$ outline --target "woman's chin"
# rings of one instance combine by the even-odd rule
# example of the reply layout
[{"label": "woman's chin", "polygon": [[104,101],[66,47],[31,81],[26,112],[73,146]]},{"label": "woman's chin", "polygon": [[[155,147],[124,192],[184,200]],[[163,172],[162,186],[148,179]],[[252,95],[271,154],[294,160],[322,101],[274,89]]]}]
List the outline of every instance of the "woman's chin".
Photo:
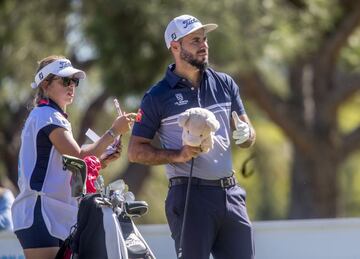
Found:
[{"label": "woman's chin", "polygon": [[71,104],[73,102],[74,98],[74,96],[69,97],[71,96],[69,96],[67,99],[67,104]]}]

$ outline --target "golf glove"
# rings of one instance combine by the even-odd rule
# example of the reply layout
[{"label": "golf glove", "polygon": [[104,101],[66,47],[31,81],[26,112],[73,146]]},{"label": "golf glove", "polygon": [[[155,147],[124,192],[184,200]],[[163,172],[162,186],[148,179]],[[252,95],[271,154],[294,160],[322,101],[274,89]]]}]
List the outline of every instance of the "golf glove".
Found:
[{"label": "golf glove", "polygon": [[236,144],[241,144],[247,141],[250,137],[251,133],[250,126],[245,122],[241,120],[235,110],[232,113],[232,117],[234,121],[235,127],[236,128],[233,132],[233,139],[234,139]]}]

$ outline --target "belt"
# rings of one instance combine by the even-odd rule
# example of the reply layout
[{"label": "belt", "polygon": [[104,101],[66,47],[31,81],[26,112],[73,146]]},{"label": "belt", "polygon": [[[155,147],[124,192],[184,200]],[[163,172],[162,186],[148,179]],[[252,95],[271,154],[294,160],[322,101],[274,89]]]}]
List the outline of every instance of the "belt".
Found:
[{"label": "belt", "polygon": [[[216,180],[209,180],[192,177],[191,182],[192,185],[213,186],[225,188],[231,187],[237,184],[236,178],[232,176],[228,177],[227,177]],[[169,188],[176,185],[187,184],[189,178],[187,177],[175,177],[169,179]]]}]

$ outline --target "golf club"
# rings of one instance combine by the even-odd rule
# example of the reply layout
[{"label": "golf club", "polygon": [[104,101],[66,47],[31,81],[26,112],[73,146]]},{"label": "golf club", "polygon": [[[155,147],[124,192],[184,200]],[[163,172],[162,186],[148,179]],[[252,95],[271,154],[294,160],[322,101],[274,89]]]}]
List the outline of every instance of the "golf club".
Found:
[{"label": "golf club", "polygon": [[188,204],[190,193],[192,176],[193,170],[194,158],[192,158],[191,163],[190,173],[187,186],[186,197],[184,208],[184,214],[181,231],[179,248],[178,253],[178,257],[179,259],[182,258],[182,253],[183,243],[184,233],[187,216]]}]

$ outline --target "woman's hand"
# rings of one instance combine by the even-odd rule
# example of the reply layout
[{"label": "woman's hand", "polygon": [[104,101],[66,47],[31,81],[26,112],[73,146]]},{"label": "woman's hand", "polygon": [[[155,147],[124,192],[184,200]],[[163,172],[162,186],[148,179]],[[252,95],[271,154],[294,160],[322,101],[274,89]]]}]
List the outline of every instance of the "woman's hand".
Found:
[{"label": "woman's hand", "polygon": [[124,113],[124,115],[118,116],[114,121],[111,128],[117,135],[118,133],[118,135],[127,133],[131,128],[136,116],[136,114],[134,113]]},{"label": "woman's hand", "polygon": [[[115,145],[116,149],[114,153],[109,154],[105,151],[100,157],[101,168],[103,169],[107,167],[107,165],[116,160],[121,156],[122,148],[121,141],[118,141],[119,142]],[[114,140],[116,141],[118,140]]]}]

